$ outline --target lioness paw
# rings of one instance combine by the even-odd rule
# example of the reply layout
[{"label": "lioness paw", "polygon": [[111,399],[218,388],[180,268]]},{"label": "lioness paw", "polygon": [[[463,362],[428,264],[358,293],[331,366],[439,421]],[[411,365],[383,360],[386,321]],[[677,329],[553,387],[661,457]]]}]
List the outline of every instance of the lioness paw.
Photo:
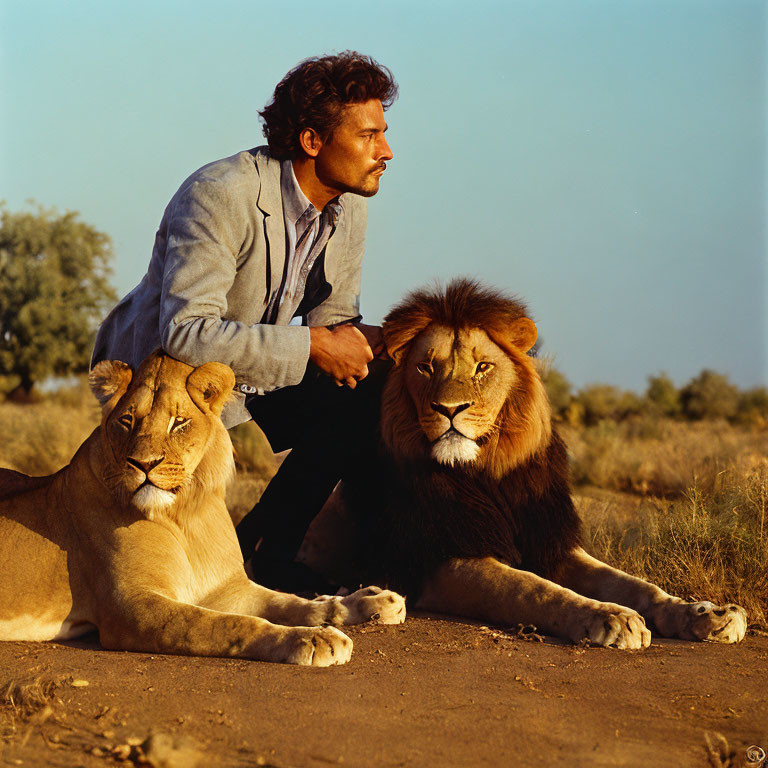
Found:
[{"label": "lioness paw", "polygon": [[353,646],[352,640],[340,631],[332,627],[310,628],[299,627],[291,630],[286,639],[284,645],[287,655],[285,659],[287,663],[310,666],[327,666],[343,664],[350,660]]},{"label": "lioness paw", "polygon": [[389,590],[383,590],[379,587],[371,586],[359,590],[346,596],[340,596],[332,597],[324,596],[316,598],[316,602],[323,602],[327,607],[328,611],[327,622],[334,624],[357,624],[369,621],[385,624],[398,624],[404,622],[406,615],[405,599],[401,595]]},{"label": "lioness paw", "polygon": [[744,638],[747,627],[747,614],[743,608],[734,604],[719,606],[709,601],[700,601],[695,603],[670,602],[661,607],[655,620],[661,634],[682,639],[728,643],[738,643]]},{"label": "lioness paw", "polygon": [[649,647],[651,640],[651,633],[646,627],[644,619],[636,612],[628,608],[614,604],[606,603],[604,607],[592,612],[588,619],[581,638],[574,639],[587,639],[590,644],[605,647],[614,647],[620,649],[639,649]]}]

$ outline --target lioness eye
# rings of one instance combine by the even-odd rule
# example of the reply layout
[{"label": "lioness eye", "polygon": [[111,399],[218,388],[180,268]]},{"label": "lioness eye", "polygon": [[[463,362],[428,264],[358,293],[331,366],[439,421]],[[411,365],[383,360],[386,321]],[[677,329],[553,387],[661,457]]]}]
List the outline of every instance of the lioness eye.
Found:
[{"label": "lioness eye", "polygon": [[428,376],[432,376],[433,370],[431,364],[427,362],[421,362],[416,365],[417,371],[423,375]]},{"label": "lioness eye", "polygon": [[117,420],[120,425],[128,429],[132,428],[133,422],[133,418],[130,413],[126,413],[121,415]]},{"label": "lioness eye", "polygon": [[493,363],[483,361],[476,364],[475,375],[484,373],[488,371],[493,367]]}]

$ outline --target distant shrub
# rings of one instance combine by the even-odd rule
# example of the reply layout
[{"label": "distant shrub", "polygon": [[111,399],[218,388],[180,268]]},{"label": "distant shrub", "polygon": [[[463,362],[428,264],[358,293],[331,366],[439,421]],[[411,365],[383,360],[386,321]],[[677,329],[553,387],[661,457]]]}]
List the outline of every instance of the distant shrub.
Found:
[{"label": "distant shrub", "polygon": [[572,386],[568,379],[558,370],[551,366],[546,366],[542,372],[542,379],[549,399],[552,415],[557,419],[561,419],[565,417],[568,408],[572,400]]},{"label": "distant shrub", "polygon": [[583,410],[583,422],[589,426],[594,426],[605,420],[619,421],[641,412],[643,408],[643,401],[637,394],[627,391],[623,391],[613,386],[605,384],[592,384],[580,390],[575,399],[581,406]]},{"label": "distant shrub", "polygon": [[649,377],[645,397],[651,411],[661,416],[676,417],[682,413],[682,407],[680,393],[671,379],[664,372],[658,375]]},{"label": "distant shrub", "polygon": [[726,376],[710,370],[705,369],[681,390],[680,395],[683,411],[686,417],[694,420],[723,418],[732,420],[736,415],[739,405],[740,394],[738,389],[732,385]]},{"label": "distant shrub", "polygon": [[738,404],[736,419],[739,422],[745,424],[752,424],[760,427],[764,427],[768,426],[768,390],[764,387],[758,387],[741,393]]}]

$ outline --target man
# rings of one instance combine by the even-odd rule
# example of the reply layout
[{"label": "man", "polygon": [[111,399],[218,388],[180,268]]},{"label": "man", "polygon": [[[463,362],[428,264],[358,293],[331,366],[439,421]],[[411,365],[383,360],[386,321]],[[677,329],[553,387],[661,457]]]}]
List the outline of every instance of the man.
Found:
[{"label": "man", "polygon": [[141,283],[117,305],[100,327],[91,364],[104,359],[121,359],[135,367],[158,345],[175,358],[196,366],[212,360],[228,364],[236,374],[236,393],[222,416],[228,428],[252,417],[265,432],[274,450],[293,449],[261,500],[237,528],[246,561],[251,557],[255,580],[268,585],[297,591],[315,586],[310,576],[291,563],[309,524],[341,477],[374,450],[382,370],[357,387],[369,375],[368,365],[382,348],[380,328],[360,324],[359,298],[367,212],[365,198],[374,195],[392,153],[386,141],[384,112],[398,95],[392,74],[369,57],[348,51],[338,55],[308,59],[285,75],[261,115],[268,144],[201,167],[182,184],[166,209],[158,231],[149,268]]}]

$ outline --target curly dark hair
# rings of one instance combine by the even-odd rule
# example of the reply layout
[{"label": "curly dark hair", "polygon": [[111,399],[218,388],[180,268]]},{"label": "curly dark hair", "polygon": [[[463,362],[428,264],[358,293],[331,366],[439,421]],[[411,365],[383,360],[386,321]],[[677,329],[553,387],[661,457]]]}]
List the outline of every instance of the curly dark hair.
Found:
[{"label": "curly dark hair", "polygon": [[343,106],[378,98],[385,110],[391,106],[398,94],[398,87],[390,70],[379,64],[372,58],[354,51],[345,51],[340,54],[308,58],[289,71],[276,87],[271,102],[259,113],[264,123],[263,130],[272,156],[280,159],[295,158],[300,154],[299,133],[306,128],[313,128],[323,141],[328,141],[341,121]]}]

